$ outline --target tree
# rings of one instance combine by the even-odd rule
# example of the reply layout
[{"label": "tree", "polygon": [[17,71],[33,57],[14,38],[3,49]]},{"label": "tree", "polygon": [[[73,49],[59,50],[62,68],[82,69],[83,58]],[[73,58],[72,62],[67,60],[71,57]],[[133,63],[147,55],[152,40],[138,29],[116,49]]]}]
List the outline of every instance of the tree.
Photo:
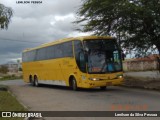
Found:
[{"label": "tree", "polygon": [[13,14],[12,9],[8,7],[6,7],[2,4],[0,4],[0,28],[3,29],[7,29],[8,27],[8,25],[10,21]]},{"label": "tree", "polygon": [[18,70],[18,71],[22,71],[22,70],[21,66]]},{"label": "tree", "polygon": [[87,32],[92,32],[96,35],[110,35],[115,36],[120,39],[119,43],[120,43],[122,47],[130,49],[135,49],[142,52],[146,51],[151,48],[154,49],[155,46],[158,50],[160,55],[160,4],[160,0],[83,0],[83,4],[82,5],[77,13],[79,19],[75,22],[78,23],[83,23],[83,27],[80,31]]}]

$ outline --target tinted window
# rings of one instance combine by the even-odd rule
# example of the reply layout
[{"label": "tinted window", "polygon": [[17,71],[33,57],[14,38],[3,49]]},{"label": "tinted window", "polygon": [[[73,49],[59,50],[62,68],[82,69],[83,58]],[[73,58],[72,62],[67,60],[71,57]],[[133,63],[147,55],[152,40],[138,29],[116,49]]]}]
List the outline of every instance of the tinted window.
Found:
[{"label": "tinted window", "polygon": [[52,59],[56,58],[69,57],[73,57],[72,42],[71,40],[70,42],[66,42],[61,44],[54,45],[43,48],[42,48],[35,50],[23,53],[22,56],[23,63],[24,62],[34,61],[43,60]]},{"label": "tinted window", "polygon": [[45,60],[46,58],[46,48],[40,48],[42,49],[38,49],[37,52],[36,60]]},{"label": "tinted window", "polygon": [[27,61],[27,58],[26,53],[23,53],[22,56],[22,61],[25,62]]},{"label": "tinted window", "polygon": [[34,51],[31,51],[23,53],[22,57],[22,61],[25,62],[30,61],[34,61],[36,57],[36,50],[32,50]]},{"label": "tinted window", "polygon": [[50,46],[46,48],[46,59],[51,59],[55,58],[55,54],[54,53],[55,51],[55,47],[54,46]]},{"label": "tinted window", "polygon": [[55,58],[58,58],[63,57],[62,45],[60,44],[54,46],[55,48]]},{"label": "tinted window", "polygon": [[34,61],[36,58],[36,50],[32,50],[34,51],[30,51],[29,54],[29,61]]},{"label": "tinted window", "polygon": [[73,56],[72,45],[72,41],[70,42],[66,42],[62,44],[63,56],[64,57],[72,57]]}]

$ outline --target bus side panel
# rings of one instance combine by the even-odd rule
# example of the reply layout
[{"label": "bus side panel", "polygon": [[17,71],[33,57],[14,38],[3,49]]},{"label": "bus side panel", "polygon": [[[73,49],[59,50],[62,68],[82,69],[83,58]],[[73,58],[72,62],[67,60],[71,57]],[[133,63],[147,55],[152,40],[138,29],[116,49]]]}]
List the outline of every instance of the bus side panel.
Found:
[{"label": "bus side panel", "polygon": [[70,84],[67,82],[69,82],[69,78],[71,74],[74,74],[76,66],[75,61],[76,60],[72,57],[66,57],[68,58],[63,58],[61,65],[61,77],[62,75],[65,81],[67,86]]},{"label": "bus side panel", "polygon": [[31,75],[33,79],[34,75],[32,73],[33,70],[31,69],[34,67],[30,67],[32,66],[32,63],[27,63],[29,62],[25,63],[22,63],[23,77],[24,81],[28,83],[29,81],[30,83],[29,78]]},{"label": "bus side panel", "polygon": [[60,64],[61,66],[61,61],[62,61],[60,57],[59,59],[47,60],[45,63],[45,68],[46,72],[45,70],[46,76],[45,80],[63,80],[64,79],[62,75],[61,74],[61,68]]}]

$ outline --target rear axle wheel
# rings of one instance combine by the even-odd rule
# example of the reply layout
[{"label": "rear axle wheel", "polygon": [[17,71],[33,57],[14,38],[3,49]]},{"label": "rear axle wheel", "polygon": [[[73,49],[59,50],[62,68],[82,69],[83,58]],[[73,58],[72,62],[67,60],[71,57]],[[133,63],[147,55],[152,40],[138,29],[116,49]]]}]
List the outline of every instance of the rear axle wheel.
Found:
[{"label": "rear axle wheel", "polygon": [[34,80],[34,84],[37,88],[39,86],[38,79],[35,75]]}]

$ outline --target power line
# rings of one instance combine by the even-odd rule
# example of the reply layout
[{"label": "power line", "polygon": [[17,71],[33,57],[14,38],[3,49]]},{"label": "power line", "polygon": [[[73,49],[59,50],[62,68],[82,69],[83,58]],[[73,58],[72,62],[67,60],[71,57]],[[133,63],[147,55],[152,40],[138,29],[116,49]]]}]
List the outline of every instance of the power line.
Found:
[{"label": "power line", "polygon": [[19,42],[32,43],[37,43],[44,44],[41,42],[37,42],[31,41],[33,42],[29,41],[24,41],[12,39],[4,38],[0,38],[1,41],[8,41]]}]

